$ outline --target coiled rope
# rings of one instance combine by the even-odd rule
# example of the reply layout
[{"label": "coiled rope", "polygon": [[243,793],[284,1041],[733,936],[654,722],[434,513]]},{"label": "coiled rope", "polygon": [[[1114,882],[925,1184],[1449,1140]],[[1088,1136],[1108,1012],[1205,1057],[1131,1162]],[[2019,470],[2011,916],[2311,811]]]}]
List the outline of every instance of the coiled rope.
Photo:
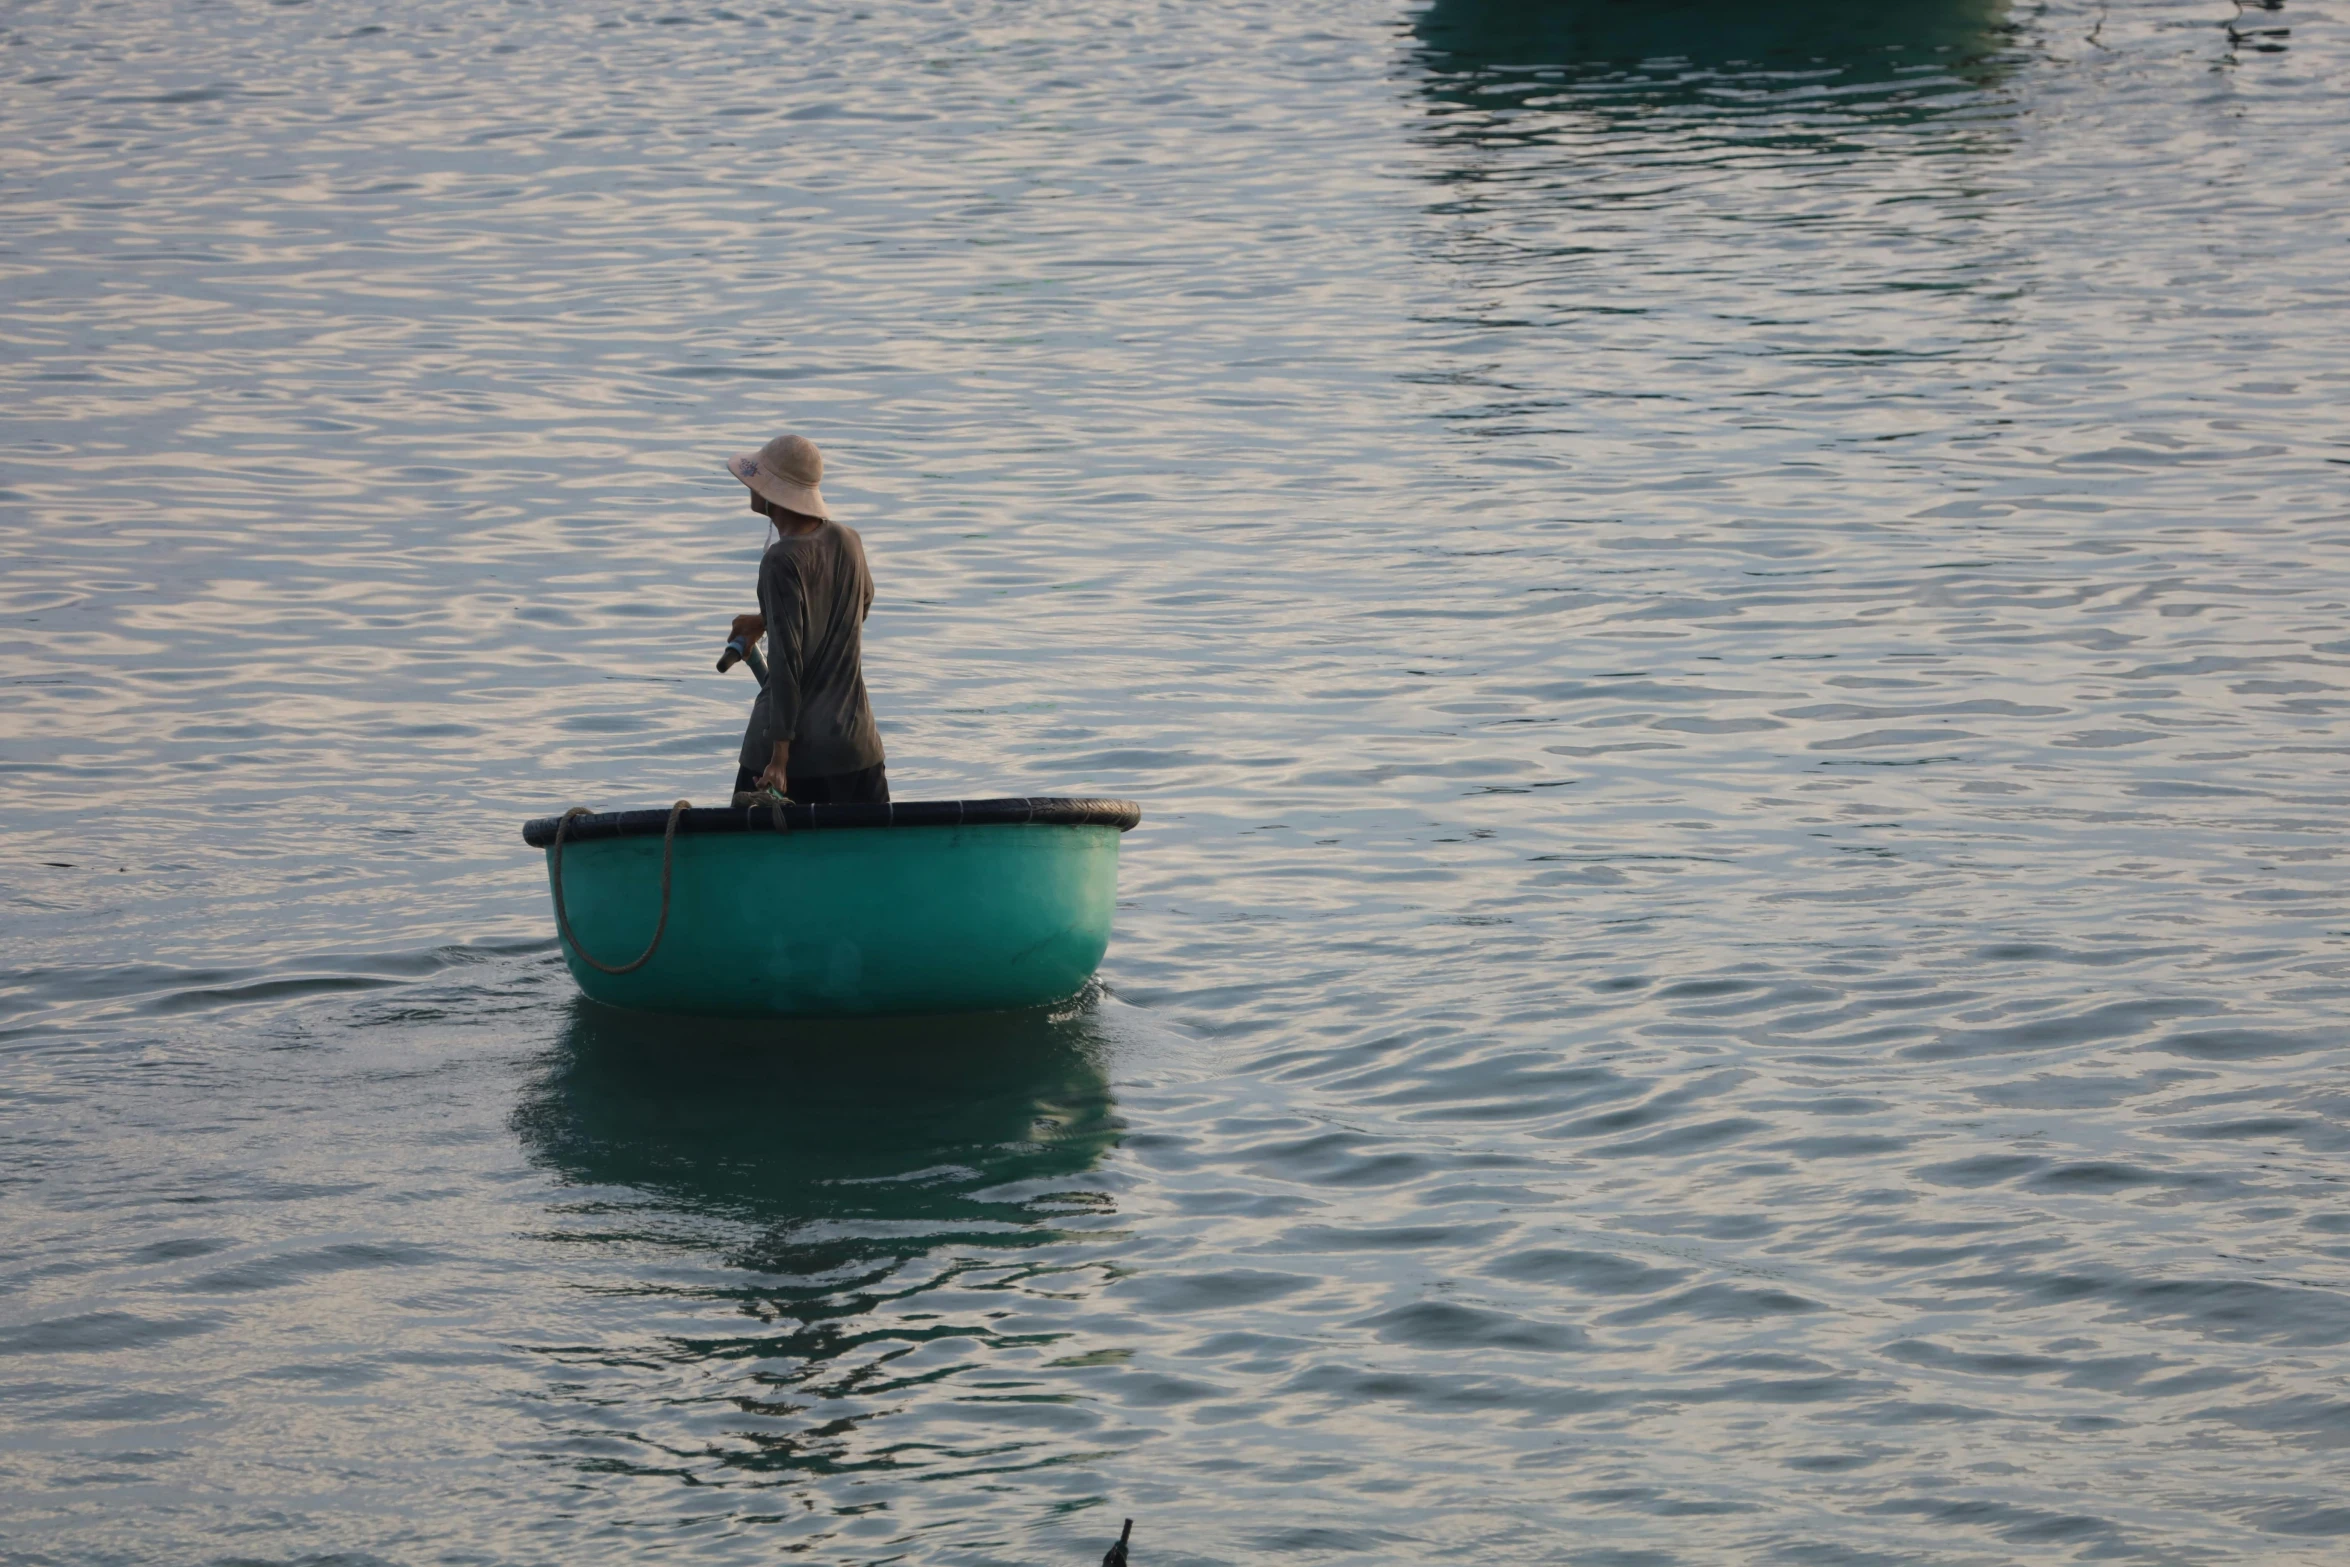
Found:
[{"label": "coiled rope", "polygon": [[624,975],[644,966],[654,955],[664,935],[671,904],[671,879],[675,831],[681,814],[691,806],[689,801],[681,799],[674,804],[668,816],[663,845],[660,913],[656,929],[646,950],[635,960],[622,966],[607,965],[586,953],[573,932],[567,917],[563,888],[563,844],[569,821],[576,817],[595,814],[589,807],[575,806],[566,811],[559,822],[551,852],[551,876],[554,902],[560,934],[573,953],[590,967],[608,975]]}]

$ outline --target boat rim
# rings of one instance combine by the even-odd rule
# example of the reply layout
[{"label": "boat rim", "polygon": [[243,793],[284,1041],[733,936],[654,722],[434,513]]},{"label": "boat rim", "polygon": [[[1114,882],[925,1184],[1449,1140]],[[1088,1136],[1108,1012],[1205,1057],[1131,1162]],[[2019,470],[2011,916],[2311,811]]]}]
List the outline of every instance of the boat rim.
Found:
[{"label": "boat rim", "polygon": [[[1122,832],[1134,828],[1142,817],[1139,803],[1122,799],[1078,797],[1030,797],[972,800],[821,804],[785,803],[719,807],[689,807],[676,813],[676,834],[689,835],[843,829],[1009,825],[1112,827]],[[668,832],[672,813],[668,808],[590,813],[570,817],[562,832],[565,844],[630,837],[662,837]],[[521,829],[526,843],[538,849],[551,846],[564,816],[532,818]]]}]

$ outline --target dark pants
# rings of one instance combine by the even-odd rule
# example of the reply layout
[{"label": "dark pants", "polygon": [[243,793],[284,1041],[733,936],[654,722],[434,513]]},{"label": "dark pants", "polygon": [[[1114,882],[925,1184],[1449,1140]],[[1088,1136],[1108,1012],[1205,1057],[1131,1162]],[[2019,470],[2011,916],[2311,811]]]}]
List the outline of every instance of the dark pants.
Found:
[{"label": "dark pants", "polygon": [[[885,803],[889,798],[885,764],[876,765],[852,772],[808,776],[787,775],[787,793],[794,802],[810,804],[835,803]],[[757,773],[747,767],[739,768],[735,786],[737,794],[756,789]]]}]

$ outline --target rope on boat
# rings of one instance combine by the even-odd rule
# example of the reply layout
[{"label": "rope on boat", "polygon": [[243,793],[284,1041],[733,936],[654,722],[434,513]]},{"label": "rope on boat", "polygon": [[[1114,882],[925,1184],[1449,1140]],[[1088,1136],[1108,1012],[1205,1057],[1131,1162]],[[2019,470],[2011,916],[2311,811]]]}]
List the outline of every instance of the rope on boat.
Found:
[{"label": "rope on boat", "polygon": [[563,890],[563,837],[570,821],[576,817],[595,814],[589,806],[570,807],[558,823],[551,856],[553,899],[560,935],[580,960],[607,975],[623,975],[639,969],[651,960],[663,939],[671,904],[671,880],[675,832],[680,815],[691,806],[689,801],[680,799],[671,807],[664,836],[661,881],[661,907],[656,929],[646,950],[635,960],[622,966],[608,965],[587,954],[573,932],[568,921]]}]

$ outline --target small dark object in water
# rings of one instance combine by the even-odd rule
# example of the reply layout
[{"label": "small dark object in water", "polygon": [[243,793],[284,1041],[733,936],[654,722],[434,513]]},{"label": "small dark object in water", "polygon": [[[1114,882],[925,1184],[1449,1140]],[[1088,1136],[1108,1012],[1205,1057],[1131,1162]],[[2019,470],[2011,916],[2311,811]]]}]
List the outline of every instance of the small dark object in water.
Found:
[{"label": "small dark object in water", "polygon": [[1129,1518],[1124,1521],[1124,1526],[1118,1540],[1104,1556],[1102,1567],[1129,1567],[1128,1544],[1131,1534],[1133,1519]]}]

